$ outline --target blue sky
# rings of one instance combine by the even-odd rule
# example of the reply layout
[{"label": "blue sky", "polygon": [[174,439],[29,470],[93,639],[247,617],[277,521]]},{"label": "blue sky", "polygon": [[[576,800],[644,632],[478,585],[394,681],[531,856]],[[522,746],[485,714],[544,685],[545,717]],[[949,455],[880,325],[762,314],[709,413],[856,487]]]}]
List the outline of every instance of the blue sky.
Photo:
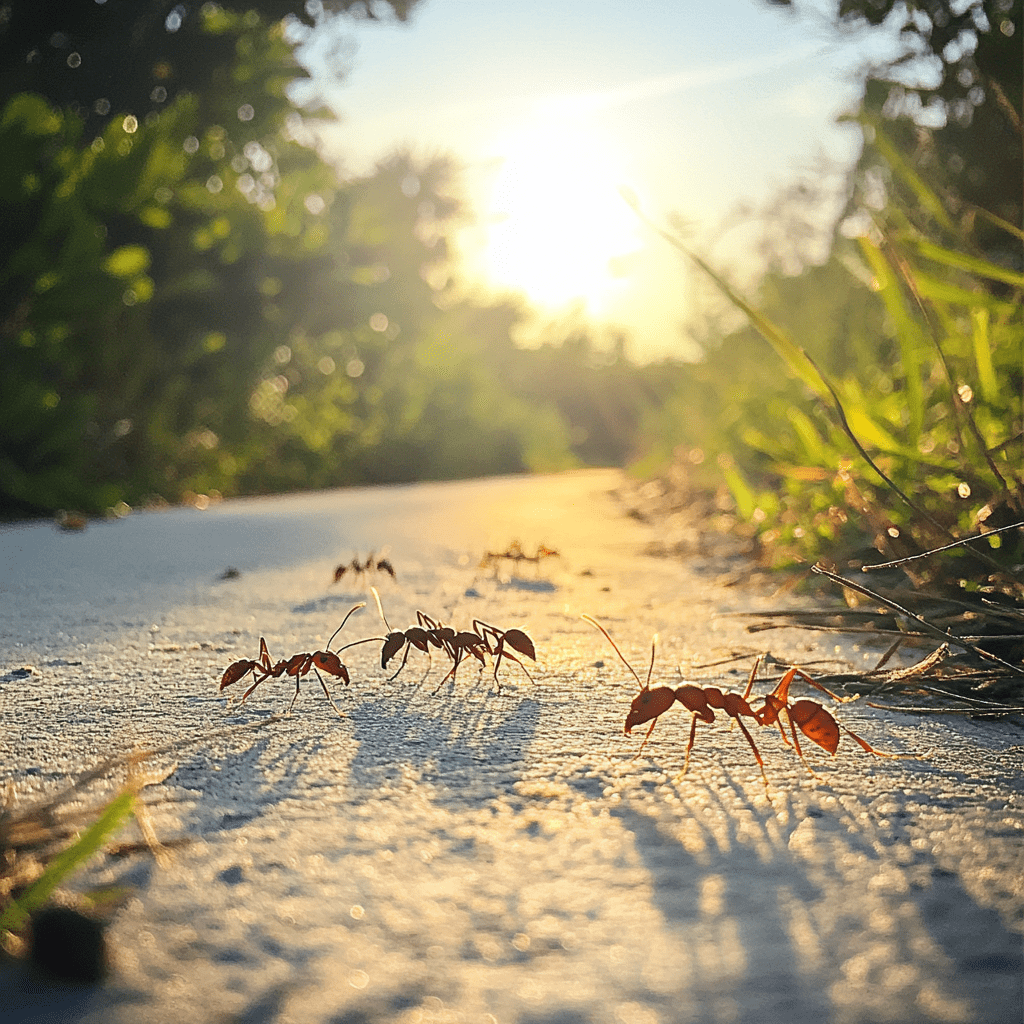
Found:
[{"label": "blue sky", "polygon": [[575,302],[595,321],[619,326],[632,336],[634,356],[683,354],[680,326],[694,315],[695,292],[676,256],[640,226],[618,195],[623,186],[637,195],[646,211],[660,222],[672,211],[686,219],[701,250],[742,277],[750,272],[750,229],[723,233],[723,224],[740,203],[761,204],[822,155],[843,165],[855,159],[860,139],[855,129],[834,122],[859,96],[857,70],[893,49],[888,32],[837,36],[826,17],[796,16],[757,0],[596,0],[579,4],[498,0],[425,0],[406,26],[338,21],[348,75],[324,91],[343,121],[326,136],[326,146],[349,173],[362,173],[400,145],[420,154],[451,153],[464,168],[461,186],[478,222],[461,237],[468,284],[523,291],[551,316]]}]

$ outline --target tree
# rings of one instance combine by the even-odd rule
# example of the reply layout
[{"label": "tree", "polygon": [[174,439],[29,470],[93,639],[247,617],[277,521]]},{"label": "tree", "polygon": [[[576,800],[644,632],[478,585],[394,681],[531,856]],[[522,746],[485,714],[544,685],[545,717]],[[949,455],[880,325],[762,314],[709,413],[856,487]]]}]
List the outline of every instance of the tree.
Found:
[{"label": "tree", "polygon": [[[835,14],[842,26],[879,26],[890,19],[899,29],[904,51],[887,65],[867,71],[861,113],[867,127],[866,144],[855,175],[855,204],[876,208],[887,198],[899,198],[910,212],[918,204],[912,190],[889,175],[886,153],[874,143],[873,131],[879,129],[931,187],[937,190],[954,216],[975,229],[974,239],[982,250],[1006,263],[1021,266],[1020,248],[1007,246],[1005,231],[974,217],[980,209],[1020,228],[1024,195],[1024,168],[1021,126],[1023,30],[1020,0],[838,0]],[[768,0],[779,6],[793,6],[793,0]]]},{"label": "tree", "polygon": [[[280,19],[285,14],[293,27],[320,16],[320,5],[281,2],[191,6],[109,0],[105,3],[0,6],[0,110],[0,221],[4,226],[4,256],[0,264],[0,353],[6,370],[0,383],[0,505],[8,516],[72,506],[93,512],[122,498],[135,502],[148,493],[178,495],[212,458],[229,479],[233,457],[228,450],[247,417],[251,379],[287,333],[283,325],[301,303],[309,266],[326,240],[318,215],[334,201],[338,180],[303,139],[301,117],[289,100],[286,87],[301,73],[292,54],[297,37]],[[330,8],[376,13],[374,6],[341,0]],[[414,4],[398,0],[387,8],[403,18]]]},{"label": "tree", "polygon": [[[182,91],[206,97],[229,82],[243,32],[258,25],[286,25],[295,42],[323,18],[342,13],[372,19],[391,17],[405,21],[419,0],[223,0],[201,4],[177,0],[52,0],[46,3],[7,3],[0,7],[0,105],[17,93],[32,92],[100,127],[115,115],[133,114],[141,122],[149,112],[161,110]],[[236,27],[229,31],[210,31],[211,23],[223,23],[222,14]],[[290,79],[304,75],[297,65],[290,72]]]}]

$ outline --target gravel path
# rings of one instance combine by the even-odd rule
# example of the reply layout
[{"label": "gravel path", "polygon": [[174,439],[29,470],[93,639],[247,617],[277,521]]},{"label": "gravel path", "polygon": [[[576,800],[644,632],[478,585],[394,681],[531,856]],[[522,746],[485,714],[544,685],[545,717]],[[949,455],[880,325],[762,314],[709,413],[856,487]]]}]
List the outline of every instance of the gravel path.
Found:
[{"label": "gravel path", "polygon": [[[637,761],[643,729],[624,737],[623,720],[638,686],[584,613],[602,621],[643,676],[654,632],[660,635],[654,679],[742,689],[756,652],[806,664],[822,657],[869,665],[879,652],[788,628],[751,636],[739,611],[776,606],[786,599],[727,582],[743,564],[709,557],[681,561],[651,556],[655,529],[624,515],[613,495],[615,472],[329,492],[141,514],[67,534],[45,524],[0,528],[0,776],[26,802],[112,754],[181,743],[153,761],[165,780],[144,790],[158,836],[172,845],[164,865],[147,853],[98,857],[76,886],[128,886],[129,894],[108,931],[116,969],[99,988],[61,989],[9,968],[0,978],[2,1021],[125,1022],[447,1022],[661,1024],[669,1022],[961,1022],[1003,1024],[1024,1020],[1024,735],[1018,722],[900,714],[853,703],[836,711],[841,721],[883,751],[927,754],[926,759],[872,758],[844,735],[835,759],[806,749],[813,776],[773,731],[751,727],[770,780],[767,795],[747,740],[721,722],[700,726],[688,773],[679,777],[690,723],[677,709],[666,713]],[[274,659],[322,647],[354,602],[371,600],[344,628],[338,643],[381,634],[382,625],[362,579],[331,583],[336,564],[384,549],[398,576],[373,575],[392,628],[412,626],[418,610],[465,629],[473,619],[527,630],[538,646],[532,682],[513,664],[501,664],[501,693],[472,660],[434,695],[446,668],[415,651],[397,680],[380,671],[378,643],[344,652],[353,683],[333,686],[339,718],[310,674],[290,715],[291,682],[268,679],[243,707],[217,693],[226,665],[257,654],[262,635]],[[517,574],[478,568],[482,556],[519,539],[527,553],[544,544],[561,553]]]}]

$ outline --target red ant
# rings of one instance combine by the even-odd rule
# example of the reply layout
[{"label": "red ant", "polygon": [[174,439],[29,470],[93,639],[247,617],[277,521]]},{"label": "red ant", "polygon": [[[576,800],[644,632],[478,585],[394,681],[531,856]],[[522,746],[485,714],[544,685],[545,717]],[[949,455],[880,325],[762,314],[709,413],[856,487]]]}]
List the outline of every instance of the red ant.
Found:
[{"label": "red ant", "polygon": [[357,576],[364,576],[371,572],[386,573],[394,580],[396,575],[393,565],[387,558],[383,557],[375,560],[375,553],[371,551],[364,562],[360,562],[358,556],[354,556],[351,562],[338,565],[334,573],[334,583],[339,583],[347,572],[351,571]]},{"label": "red ant", "polygon": [[526,561],[531,562],[536,566],[545,558],[558,556],[559,552],[542,544],[537,547],[535,554],[527,555],[518,540],[513,540],[504,552],[486,552],[480,563],[480,568],[491,566],[497,571],[501,560],[508,560],[512,562],[515,570],[520,562]]},{"label": "red ant", "polygon": [[533,679],[529,672],[519,659],[509,652],[505,647],[509,647],[536,662],[536,650],[532,639],[522,630],[515,628],[504,631],[479,620],[473,620],[473,629],[483,640],[485,648],[494,661],[494,680],[500,693],[501,687],[498,678],[498,670],[502,657],[506,657],[520,665],[527,677],[532,683]]},{"label": "red ant", "polygon": [[625,722],[624,733],[628,736],[634,726],[650,721],[650,726],[634,759],[639,757],[661,715],[671,708],[674,702],[682,704],[692,715],[691,727],[681,776],[685,775],[695,740],[698,720],[711,725],[715,720],[715,710],[722,711],[738,725],[754,754],[767,790],[768,782],[762,757],[749,731],[742,721],[742,717],[749,717],[760,723],[748,700],[760,659],[755,664],[743,695],[723,691],[716,687],[700,687],[690,684],[684,684],[678,687],[660,686],[651,688],[650,683],[655,658],[657,635],[652,639],[652,654],[646,682],[642,682],[606,629],[595,619],[588,615],[582,617],[601,631],[642,688],[632,702]]},{"label": "red ant", "polygon": [[[258,660],[243,659],[235,662],[225,670],[219,688],[220,692],[252,672],[254,681],[242,696],[240,703],[244,703],[260,683],[269,678],[278,678],[285,675],[295,678],[296,688],[287,712],[290,713],[299,694],[300,680],[312,670],[316,675],[327,698],[339,716],[344,717],[343,712],[337,707],[320,673],[322,671],[349,684],[350,678],[347,668],[341,661],[338,653],[330,652],[330,645],[352,614],[365,606],[365,602],[353,606],[332,635],[324,649],[309,653],[297,653],[272,665],[264,637],[260,638],[260,652]],[[261,671],[262,675],[257,676],[257,670]]]},{"label": "red ant", "polygon": [[763,698],[763,706],[754,714],[759,724],[768,726],[777,725],[784,741],[789,744],[781,719],[783,714],[788,721],[794,749],[812,775],[813,771],[807,762],[801,749],[797,735],[797,728],[809,739],[833,756],[837,752],[841,729],[859,744],[864,751],[880,757],[893,758],[912,758],[917,755],[888,753],[877,750],[856,734],[841,724],[818,702],[806,698],[789,702],[789,687],[798,674],[808,684],[841,703],[846,703],[857,698],[844,698],[837,695],[812,678],[799,667],[793,666],[784,674],[775,690]]},{"label": "red ant", "polygon": [[[256,679],[256,670],[262,668],[265,673],[271,670],[271,662],[265,639],[260,637],[260,654],[258,660],[242,659],[237,661],[228,666],[224,673],[219,687],[220,691],[245,677],[250,671],[255,679]],[[249,689],[242,700],[253,691]],[[253,688],[262,680],[257,680]]]}]

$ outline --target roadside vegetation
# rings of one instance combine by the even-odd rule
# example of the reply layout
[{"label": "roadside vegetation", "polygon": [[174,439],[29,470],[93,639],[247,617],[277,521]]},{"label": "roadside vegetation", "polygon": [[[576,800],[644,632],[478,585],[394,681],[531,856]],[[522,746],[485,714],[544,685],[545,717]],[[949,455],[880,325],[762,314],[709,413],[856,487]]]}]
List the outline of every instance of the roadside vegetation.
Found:
[{"label": "roadside vegetation", "polygon": [[[0,30],[0,44],[43,54],[0,90],[0,214],[7,234],[0,269],[0,335],[5,371],[0,384],[0,516],[14,518],[188,501],[196,497],[620,464],[636,457],[645,413],[666,398],[673,381],[663,367],[635,367],[623,347],[572,328],[529,350],[512,341],[529,312],[519,300],[477,301],[462,291],[451,236],[464,217],[454,164],[392,153],[366,178],[344,178],[319,156],[313,125],[329,116],[311,101],[300,108],[290,98],[306,78],[293,53],[309,29],[306,4],[208,4],[155,29],[96,5],[94,34],[36,48],[27,15],[20,13]],[[145,53],[101,81],[75,77],[111,57],[118,31],[126,48],[141,34]],[[413,6],[394,0],[396,16]]]},{"label": "roadside vegetation", "polygon": [[[838,24],[903,17],[910,59],[868,73],[857,119],[865,140],[828,253],[817,261],[770,260],[757,291],[743,296],[678,231],[650,222],[745,318],[745,326],[706,330],[699,360],[636,365],[625,340],[568,328],[532,348],[515,342],[530,312],[521,300],[478,300],[462,289],[452,233],[464,217],[454,163],[396,152],[364,178],[343,178],[319,156],[313,125],[325,116],[294,54],[311,29],[308,5],[207,3],[184,19],[176,7],[154,32],[97,7],[77,42],[19,14],[0,37],[8,57],[40,36],[50,48],[0,82],[0,209],[7,232],[0,293],[0,514],[9,519],[319,487],[616,465],[667,481],[662,489],[746,538],[763,566],[780,569],[825,560],[844,568],[914,556],[984,532],[984,539],[904,564],[903,574],[999,612],[1019,626],[1024,507],[1024,335],[1020,298],[1024,289],[1018,3],[841,4]],[[94,99],[96,66],[121,32],[123,45],[144,46],[146,62],[125,62]],[[373,9],[404,19],[415,5],[397,1]]]},{"label": "roadside vegetation", "polygon": [[[679,509],[695,501],[718,526],[745,534],[763,567],[814,570],[840,605],[765,616],[757,628],[796,623],[819,629],[864,632],[890,645],[874,671],[859,679],[868,690],[928,693],[930,709],[977,714],[1019,712],[1024,704],[1024,256],[1020,54],[1021,3],[841,4],[843,22],[901,17],[907,55],[867,77],[861,108],[852,116],[864,134],[861,158],[849,178],[848,197],[825,262],[804,265],[796,275],[772,267],[753,296],[742,295],[673,228],[649,222],[745,319],[744,327],[707,340],[703,355],[652,431],[676,454],[662,477],[660,505]],[[926,653],[914,670],[886,670],[885,662],[900,646],[922,648]]]}]

